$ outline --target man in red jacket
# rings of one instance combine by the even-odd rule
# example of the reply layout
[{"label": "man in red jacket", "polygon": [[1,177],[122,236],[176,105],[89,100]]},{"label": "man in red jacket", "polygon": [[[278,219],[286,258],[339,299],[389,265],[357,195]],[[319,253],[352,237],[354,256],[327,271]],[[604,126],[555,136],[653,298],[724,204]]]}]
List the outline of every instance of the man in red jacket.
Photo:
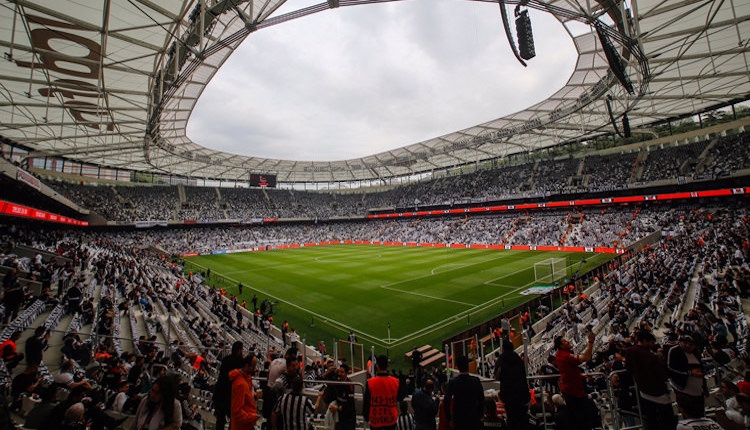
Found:
[{"label": "man in red jacket", "polygon": [[595,335],[591,330],[588,334],[588,343],[583,355],[572,355],[572,345],[565,339],[559,336],[554,339],[554,346],[557,351],[555,355],[560,374],[560,388],[570,413],[570,428],[578,430],[588,430],[593,428],[592,409],[595,407],[587,396],[582,372],[579,366],[592,358],[593,346],[595,339]]},{"label": "man in red jacket", "polygon": [[232,381],[231,405],[230,424],[230,430],[242,430],[254,428],[258,417],[255,395],[253,388],[252,377],[255,373],[258,361],[257,357],[251,354],[245,357],[242,368],[229,371],[229,380]]}]

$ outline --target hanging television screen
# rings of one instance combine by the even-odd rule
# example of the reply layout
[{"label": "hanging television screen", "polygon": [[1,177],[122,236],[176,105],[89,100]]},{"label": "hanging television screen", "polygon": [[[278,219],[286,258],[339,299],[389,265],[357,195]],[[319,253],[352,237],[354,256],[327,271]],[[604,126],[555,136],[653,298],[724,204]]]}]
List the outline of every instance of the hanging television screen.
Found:
[{"label": "hanging television screen", "polygon": [[250,174],[250,186],[255,187],[265,187],[276,188],[276,175],[258,174]]}]

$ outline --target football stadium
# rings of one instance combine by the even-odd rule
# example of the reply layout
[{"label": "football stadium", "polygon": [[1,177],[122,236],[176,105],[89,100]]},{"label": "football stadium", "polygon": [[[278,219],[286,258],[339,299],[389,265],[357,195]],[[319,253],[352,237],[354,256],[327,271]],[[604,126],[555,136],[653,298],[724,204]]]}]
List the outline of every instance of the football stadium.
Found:
[{"label": "football stadium", "polygon": [[0,5],[1,82],[0,156],[0,429],[248,430],[457,429],[750,429],[750,349],[747,320],[750,290],[750,1],[565,0],[191,0],[78,2],[67,0],[9,0]]}]

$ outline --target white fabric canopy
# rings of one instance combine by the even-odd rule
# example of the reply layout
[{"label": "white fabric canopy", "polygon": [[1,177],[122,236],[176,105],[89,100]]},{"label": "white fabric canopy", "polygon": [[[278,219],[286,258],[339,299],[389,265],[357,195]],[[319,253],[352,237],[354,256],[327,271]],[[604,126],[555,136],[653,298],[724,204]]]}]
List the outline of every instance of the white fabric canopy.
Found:
[{"label": "white fabric canopy", "polygon": [[[203,90],[227,58],[252,32],[336,7],[376,7],[381,0],[333,0],[286,14],[276,13],[285,0],[104,0],[96,3],[65,0],[9,0],[0,6],[0,39],[5,57],[0,66],[0,135],[30,150],[30,157],[61,157],[105,167],[210,179],[246,180],[249,173],[276,174],[278,182],[328,182],[384,179],[477,162],[613,132],[606,100],[617,120],[627,112],[632,129],[645,128],[656,122],[682,117],[747,99],[750,89],[748,70],[748,43],[750,39],[750,2],[746,0],[680,1],[633,0],[618,5],[610,0],[527,1],[527,6],[554,14],[565,28],[574,23],[602,21],[608,37],[627,65],[623,70],[634,87],[631,95],[610,70],[608,60],[596,32],[573,37],[579,60],[566,85],[548,99],[515,114],[401,148],[356,159],[321,162],[259,158],[215,151],[190,140],[186,134],[187,121]],[[508,9],[519,2],[507,0]]]}]

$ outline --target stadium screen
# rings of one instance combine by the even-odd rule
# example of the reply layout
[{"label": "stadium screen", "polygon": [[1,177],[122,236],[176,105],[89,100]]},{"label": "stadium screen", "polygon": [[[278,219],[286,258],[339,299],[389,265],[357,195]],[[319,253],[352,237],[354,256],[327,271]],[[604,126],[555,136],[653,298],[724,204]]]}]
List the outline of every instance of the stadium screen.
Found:
[{"label": "stadium screen", "polygon": [[254,174],[250,174],[250,181],[249,185],[253,187],[267,187],[276,188],[276,175],[268,175]]}]

